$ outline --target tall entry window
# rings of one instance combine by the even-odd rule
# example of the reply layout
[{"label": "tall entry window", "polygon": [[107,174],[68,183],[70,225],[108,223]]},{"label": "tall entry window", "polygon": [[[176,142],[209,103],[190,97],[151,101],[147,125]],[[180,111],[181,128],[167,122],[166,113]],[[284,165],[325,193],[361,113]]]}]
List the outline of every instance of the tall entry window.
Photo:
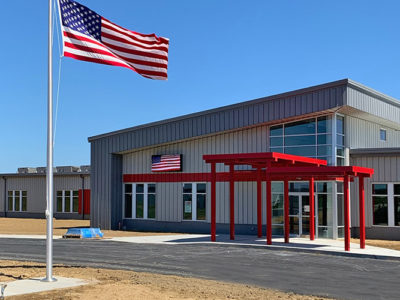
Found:
[{"label": "tall entry window", "polygon": [[394,225],[396,226],[400,226],[400,184],[394,184]]},{"label": "tall entry window", "polygon": [[153,183],[132,183],[124,185],[124,218],[143,219],[155,219],[156,215],[156,185]]},{"label": "tall entry window", "polygon": [[201,220],[206,220],[206,183],[183,183],[183,220],[194,220],[192,221]]},{"label": "tall entry window", "polygon": [[323,117],[313,118],[295,122],[287,123],[270,127],[270,152],[278,152],[295,155],[305,156],[313,158],[317,158],[327,160],[330,165],[332,164],[332,120],[331,116],[321,116]]},{"label": "tall entry window", "polygon": [[27,211],[27,191],[13,190],[12,191],[8,191],[8,211],[12,211],[17,212]]}]

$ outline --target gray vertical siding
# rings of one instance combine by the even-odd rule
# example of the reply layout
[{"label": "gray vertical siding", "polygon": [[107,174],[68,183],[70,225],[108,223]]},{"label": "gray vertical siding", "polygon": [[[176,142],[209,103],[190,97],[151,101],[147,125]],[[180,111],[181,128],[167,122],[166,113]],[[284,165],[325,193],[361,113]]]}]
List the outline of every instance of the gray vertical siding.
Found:
[{"label": "gray vertical siding", "polygon": [[0,177],[0,216],[4,216],[4,212],[6,211],[5,206],[6,202],[5,191],[5,179]]},{"label": "gray vertical siding", "polygon": [[[368,227],[372,226],[372,183],[377,182],[400,182],[400,155],[386,156],[372,156],[364,155],[360,156],[351,156],[351,164],[371,168],[375,170],[373,177],[365,180],[365,195],[366,217],[366,226]],[[352,213],[352,226],[359,226],[359,221],[358,212],[359,208],[358,203],[358,181],[351,185]]]},{"label": "gray vertical siding", "polygon": [[[400,147],[400,131],[369,121],[358,118],[351,116],[346,116],[346,124],[347,128],[346,133],[346,144],[350,149],[369,148],[383,148]],[[380,140],[380,130],[381,128],[386,130],[387,135],[387,139],[385,142]]]}]

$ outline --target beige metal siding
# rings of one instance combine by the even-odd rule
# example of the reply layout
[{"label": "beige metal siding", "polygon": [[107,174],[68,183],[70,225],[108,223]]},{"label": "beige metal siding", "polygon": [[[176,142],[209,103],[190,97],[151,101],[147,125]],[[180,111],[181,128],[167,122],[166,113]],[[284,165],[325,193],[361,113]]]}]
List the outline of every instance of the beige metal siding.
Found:
[{"label": "beige metal siding", "polygon": [[[375,172],[372,178],[365,180],[365,196],[366,218],[366,226],[368,227],[372,226],[372,183],[377,182],[400,182],[400,156],[370,156],[366,155],[360,156],[359,155],[351,157],[351,164],[364,167],[373,168]],[[358,200],[358,181],[357,181],[351,185],[351,202],[352,226],[359,226],[359,222],[358,213],[359,209]]]},{"label": "beige metal siding", "polygon": [[[383,148],[400,147],[400,131],[391,129],[376,123],[371,122],[350,116],[346,116],[346,143],[351,149],[368,148]],[[386,130],[387,136],[386,142],[380,140],[380,130],[381,128]],[[400,122],[400,118],[398,121]]]},{"label": "beige metal siding", "polygon": [[[123,155],[123,174],[146,174],[151,173],[151,156],[159,154],[183,154],[183,173],[197,173],[210,172],[210,167],[203,160],[203,154],[233,153],[250,152],[264,152],[268,150],[267,139],[268,126],[260,126],[254,128],[216,135],[189,141],[170,144],[145,150],[137,151]],[[156,219],[160,221],[173,221],[178,222],[182,221],[182,183],[157,183],[157,214]],[[256,208],[256,183],[252,182],[241,182],[235,184],[235,224],[257,224]],[[217,206],[216,211],[218,223],[229,223],[229,184],[225,183],[217,183]],[[210,209],[210,186],[208,183],[207,192],[207,221],[209,221]],[[220,164],[217,167],[217,171],[229,171]]]}]

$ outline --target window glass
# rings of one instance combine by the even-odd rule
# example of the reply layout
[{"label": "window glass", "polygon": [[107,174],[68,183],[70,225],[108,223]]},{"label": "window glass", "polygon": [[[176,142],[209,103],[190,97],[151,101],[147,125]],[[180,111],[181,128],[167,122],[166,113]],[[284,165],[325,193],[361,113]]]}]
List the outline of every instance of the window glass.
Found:
[{"label": "window glass", "polygon": [[23,197],[27,197],[27,191],[22,191],[22,195]]},{"label": "window glass", "polygon": [[320,133],[327,133],[331,131],[331,126],[330,117],[326,116],[322,116],[324,117],[318,117],[317,120],[317,132]]},{"label": "window glass", "polygon": [[183,193],[192,193],[192,186],[191,182],[189,185],[189,183],[185,183],[183,186]]},{"label": "window glass", "polygon": [[281,193],[283,194],[284,187],[284,183],[283,182],[279,182],[275,181],[277,182],[271,182],[271,189],[272,193]]},{"label": "window glass", "polygon": [[[146,216],[150,219],[155,219],[155,211],[156,195],[154,194],[148,194],[148,216]],[[155,190],[154,191],[155,193]]]},{"label": "window glass", "polygon": [[285,124],[285,130],[284,128],[285,135],[289,135],[308,134],[315,134],[316,130],[315,125],[315,119],[307,119],[309,120],[304,120],[302,121]]},{"label": "window glass", "polygon": [[22,211],[27,211],[27,197],[22,197]]},{"label": "window glass", "polygon": [[380,129],[380,140],[382,141],[386,141],[386,130],[382,129]]},{"label": "window glass", "polygon": [[309,190],[309,183],[307,182],[289,182],[289,192],[308,192]]},{"label": "window glass", "polygon": [[79,210],[79,200],[77,196],[74,196],[73,199],[73,212],[78,212]]},{"label": "window glass", "polygon": [[377,195],[387,195],[387,184],[373,184],[372,187],[372,194]]},{"label": "window glass", "polygon": [[400,196],[395,196],[394,199],[394,216],[395,226],[400,226]]},{"label": "window glass", "polygon": [[336,125],[337,133],[342,134],[344,134],[344,118],[341,116],[337,116],[336,119]]},{"label": "window glass", "polygon": [[400,195],[400,184],[394,184],[394,195]]},{"label": "window glass", "polygon": [[[57,212],[62,212],[62,204],[63,200],[62,193],[63,192],[59,191],[57,193]],[[59,192],[61,192],[61,196],[59,196]]]},{"label": "window glass", "polygon": [[270,151],[273,152],[283,153],[283,148],[279,147],[273,147],[275,148],[270,148]]},{"label": "window glass", "polygon": [[318,194],[318,226],[328,226],[328,210],[327,199],[328,195],[326,194]]},{"label": "window glass", "polygon": [[[14,200],[14,211],[20,211],[20,197],[18,196],[19,197],[15,197]],[[19,195],[19,190],[18,193]]]},{"label": "window glass", "polygon": [[206,195],[204,194],[198,194],[197,197],[196,209],[197,213],[197,220],[205,220],[206,218],[206,208],[205,210],[206,204]]},{"label": "window glass", "polygon": [[332,191],[332,183],[330,182],[317,182],[316,185],[316,192],[319,193],[331,193]]},{"label": "window glass", "polygon": [[132,218],[132,195],[130,194],[125,194],[125,218]]},{"label": "window glass", "polygon": [[316,155],[316,147],[314,146],[303,146],[299,147],[285,147],[284,152],[287,154],[297,155],[302,156],[315,157]]},{"label": "window glass", "polygon": [[271,137],[270,140],[270,147],[283,146],[283,137]]},{"label": "window glass", "polygon": [[284,140],[285,142],[285,146],[289,146],[306,145],[315,145],[316,143],[316,139],[315,135],[305,135],[303,136],[285,136]]},{"label": "window glass", "polygon": [[388,224],[388,205],[387,196],[373,196],[373,224],[376,225],[380,225],[387,226]]},{"label": "window glass", "polygon": [[344,156],[344,148],[339,146],[337,148],[337,156],[345,157]]},{"label": "window glass", "polygon": [[125,193],[132,193],[132,184],[125,184]]},{"label": "window glass", "polygon": [[271,200],[272,204],[272,224],[283,224],[284,220],[283,213],[283,209],[284,203],[283,205],[284,199],[283,194],[272,194]]},{"label": "window glass", "polygon": [[317,151],[317,155],[320,156],[329,156],[333,153],[331,153],[332,147],[330,146],[318,146]]},{"label": "window glass", "polygon": [[337,214],[338,226],[344,226],[344,195],[342,194],[337,194]]},{"label": "window glass", "polygon": [[206,193],[206,184],[204,183],[198,183],[197,186],[197,193]]},{"label": "window glass", "polygon": [[332,142],[331,134],[321,134],[317,136],[317,142],[319,145],[324,144],[331,144]]},{"label": "window glass", "polygon": [[344,137],[343,135],[339,135],[338,133],[337,138],[337,145],[343,146],[344,144]]},{"label": "window glass", "polygon": [[[136,218],[143,218],[144,202],[144,195],[142,194],[136,194]],[[143,184],[142,186],[142,191],[143,189]]]},{"label": "window glass", "polygon": [[13,193],[12,191],[8,191],[8,210],[11,211],[13,210]]},{"label": "window glass", "polygon": [[337,157],[337,166],[344,166],[345,162],[344,158]]},{"label": "window glass", "polygon": [[67,192],[70,194],[69,191],[68,191],[65,191],[65,201],[64,212],[71,212],[71,205],[70,196],[68,195],[68,197],[67,198]]},{"label": "window glass", "polygon": [[136,184],[136,193],[144,193],[144,184]]},{"label": "window glass", "polygon": [[16,191],[14,192],[15,198],[19,198],[20,196],[20,191]]},{"label": "window glass", "polygon": [[148,184],[148,193],[155,193],[156,192],[156,188],[155,184]]},{"label": "window glass", "polygon": [[270,136],[282,136],[283,134],[283,127],[282,125],[279,125],[275,126],[271,126],[270,129]]},{"label": "window glass", "polygon": [[192,220],[192,194],[183,194],[183,219],[186,220]]}]

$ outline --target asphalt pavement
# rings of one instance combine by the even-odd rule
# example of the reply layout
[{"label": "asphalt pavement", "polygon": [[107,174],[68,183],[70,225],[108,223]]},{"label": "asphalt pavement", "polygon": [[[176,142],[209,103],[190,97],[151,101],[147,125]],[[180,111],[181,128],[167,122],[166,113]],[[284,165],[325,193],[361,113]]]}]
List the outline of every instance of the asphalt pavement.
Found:
[{"label": "asphalt pavement", "polygon": [[[290,292],[343,299],[399,299],[400,291],[399,279],[400,275],[400,262],[396,261],[302,253],[250,248],[232,247],[226,247],[222,245],[185,245],[135,244],[102,240],[54,240],[54,263],[149,272],[212,279],[238,283],[249,284]],[[45,240],[0,238],[0,259],[23,260],[45,262]]]}]

